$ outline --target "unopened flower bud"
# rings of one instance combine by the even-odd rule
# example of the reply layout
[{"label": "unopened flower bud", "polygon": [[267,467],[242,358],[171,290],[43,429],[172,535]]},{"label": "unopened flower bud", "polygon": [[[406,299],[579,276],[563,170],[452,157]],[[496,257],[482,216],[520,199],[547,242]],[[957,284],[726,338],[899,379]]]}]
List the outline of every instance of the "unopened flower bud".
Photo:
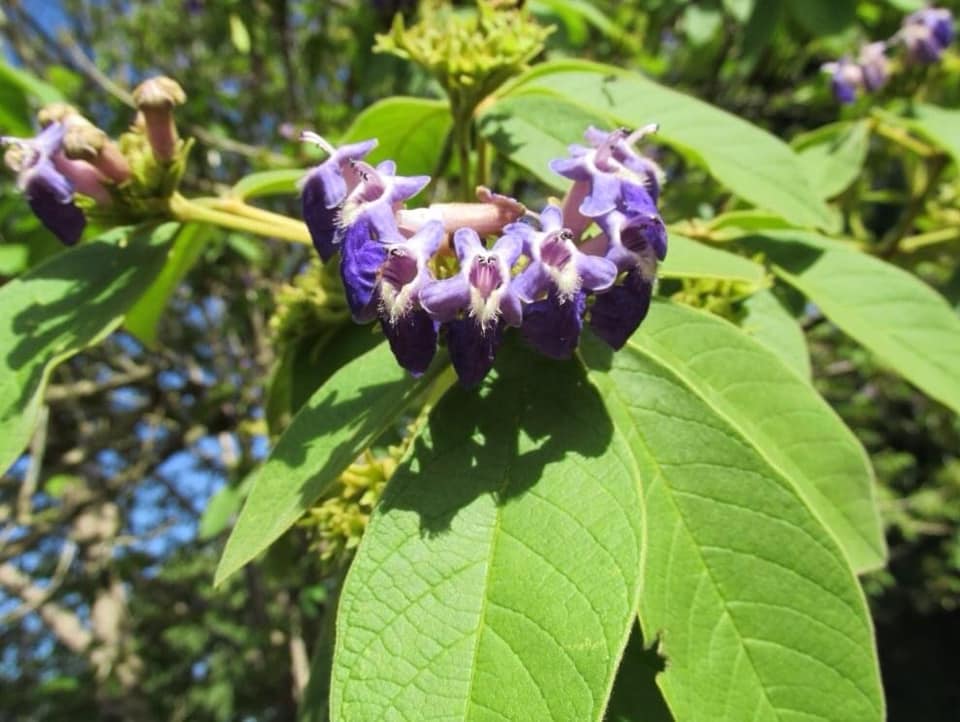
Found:
[{"label": "unopened flower bud", "polygon": [[56,102],[47,105],[40,109],[37,115],[38,122],[43,129],[55,122],[64,122],[67,118],[80,115],[78,110],[73,106],[67,103],[60,102]]},{"label": "unopened flower bud", "polygon": [[155,157],[159,162],[169,162],[174,158],[179,142],[179,138],[173,116],[173,107],[185,103],[186,96],[181,86],[171,78],[160,76],[144,81],[133,92],[133,98],[139,111],[142,115],[147,137]]},{"label": "unopened flower bud", "polygon": [[64,103],[54,103],[44,107],[38,114],[39,123],[44,127],[56,122],[61,123],[64,129],[62,148],[63,154],[70,160],[84,161],[95,168],[102,175],[101,179],[121,183],[129,179],[131,173],[129,164],[117,146],[103,131],[82,115],[71,105]]}]

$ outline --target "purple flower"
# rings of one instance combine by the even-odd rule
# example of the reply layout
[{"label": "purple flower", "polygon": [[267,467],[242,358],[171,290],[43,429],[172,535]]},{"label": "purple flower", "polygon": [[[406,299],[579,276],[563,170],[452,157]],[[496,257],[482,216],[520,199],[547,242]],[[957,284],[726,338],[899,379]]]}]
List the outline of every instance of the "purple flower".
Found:
[{"label": "purple flower", "polygon": [[302,212],[316,249],[323,260],[328,260],[336,251],[336,237],[339,209],[349,194],[360,182],[360,174],[354,164],[365,157],[378,143],[375,139],[335,148],[319,135],[305,130],[301,135],[301,140],[316,143],[329,154],[328,159],[312,170],[302,181]]},{"label": "purple flower", "polygon": [[639,268],[627,273],[622,283],[615,286],[605,293],[597,297],[590,310],[590,324],[593,331],[603,340],[616,350],[621,349],[647,315],[652,297],[653,281]]},{"label": "purple flower", "polygon": [[886,55],[887,45],[883,41],[867,44],[862,48],[858,56],[858,63],[861,69],[864,88],[870,92],[875,92],[881,89],[886,83],[889,77],[889,61]]},{"label": "purple flower", "polygon": [[615,282],[618,270],[615,264],[606,258],[584,253],[577,247],[569,230],[562,227],[562,216],[559,207],[548,205],[541,214],[541,230],[537,231],[524,223],[511,224],[504,229],[505,233],[515,235],[522,239],[525,252],[530,259],[530,263],[513,282],[516,292],[525,303],[522,331],[524,337],[535,348],[552,358],[569,358],[578,344],[587,292],[605,291]]},{"label": "purple flower", "polygon": [[521,334],[530,345],[544,355],[557,359],[566,359],[571,357],[578,344],[582,328],[587,295],[585,291],[579,291],[569,298],[561,299],[554,290],[547,297],[529,304],[525,306],[523,324]]},{"label": "purple flower", "polygon": [[585,136],[592,148],[575,145],[570,146],[571,158],[551,160],[550,166],[556,173],[575,181],[565,200],[563,211],[563,225],[579,236],[591,221],[614,210],[631,191],[643,191],[655,204],[659,196],[662,172],[655,162],[636,153],[631,146],[646,135],[656,131],[657,125],[648,125],[630,134],[627,130],[619,129],[608,133],[592,127],[586,131]]},{"label": "purple flower", "polygon": [[54,157],[59,151],[64,132],[62,123],[51,123],[33,139],[21,139],[9,137],[0,137],[0,144],[10,146],[4,157],[6,164],[17,173],[17,186],[24,194],[31,208],[40,221],[66,245],[73,245],[78,241],[84,229],[86,221],[83,213],[73,202],[74,184],[58,170],[54,163]]},{"label": "purple flower", "polygon": [[952,43],[954,36],[953,16],[948,9],[928,7],[910,14],[905,18],[898,36],[903,42],[907,50],[908,56],[914,63],[930,63],[937,62],[946,48]]},{"label": "purple flower", "polygon": [[383,330],[400,365],[416,376],[426,371],[435,353],[437,342],[437,324],[423,309],[420,303],[420,292],[426,285],[434,280],[428,265],[431,258],[437,251],[445,235],[443,222],[436,220],[429,223],[409,240],[387,246],[385,260],[379,271],[378,296],[378,312]]},{"label": "purple flower", "polygon": [[501,237],[491,250],[486,249],[475,230],[464,228],[454,234],[454,245],[461,269],[457,276],[428,284],[420,291],[420,303],[433,319],[447,324],[448,333],[447,340],[452,362],[462,383],[469,386],[479,383],[492,366],[504,325],[519,327],[522,322],[521,300],[512,286],[511,269],[522,252],[522,240],[516,235],[507,234]]},{"label": "purple flower", "polygon": [[853,103],[859,90],[865,86],[864,71],[862,67],[847,57],[843,57],[836,61],[823,64],[821,70],[830,75],[831,89],[836,101],[842,104],[848,104]]},{"label": "purple flower", "polygon": [[362,323],[379,317],[382,328],[400,365],[415,375],[420,375],[427,369],[435,353],[437,342],[437,323],[421,308],[419,296],[421,289],[434,280],[427,265],[444,238],[443,224],[438,220],[426,224],[421,231],[408,240],[400,236],[378,240],[371,239],[366,219],[351,226],[344,240],[341,272],[348,301],[356,321]]},{"label": "purple flower", "polygon": [[550,291],[562,302],[571,299],[581,291],[602,291],[607,289],[616,281],[617,267],[613,262],[605,258],[581,252],[574,242],[573,235],[568,229],[562,227],[562,214],[558,206],[548,205],[541,214],[541,232],[523,223],[514,223],[504,229],[505,233],[518,235],[522,240],[524,250],[531,262],[515,280],[514,287],[523,301],[531,303]]},{"label": "purple flower", "polygon": [[430,176],[419,176],[407,177],[395,175],[396,167],[394,161],[386,160],[374,167],[362,161],[353,162],[353,167],[359,176],[359,181],[349,193],[340,207],[338,221],[339,233],[346,234],[352,226],[360,222],[366,222],[377,240],[390,239],[400,234],[396,214],[407,200],[421,191],[430,181]]}]

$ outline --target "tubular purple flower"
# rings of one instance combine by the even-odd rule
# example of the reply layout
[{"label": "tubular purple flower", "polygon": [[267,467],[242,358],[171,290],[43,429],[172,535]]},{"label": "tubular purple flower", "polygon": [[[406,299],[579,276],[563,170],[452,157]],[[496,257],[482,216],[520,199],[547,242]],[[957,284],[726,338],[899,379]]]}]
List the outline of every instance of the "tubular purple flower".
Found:
[{"label": "tubular purple flower", "polygon": [[31,208],[40,221],[66,245],[72,245],[78,241],[84,229],[86,222],[83,212],[73,202],[74,184],[58,170],[53,159],[59,153],[64,131],[62,123],[52,123],[33,139],[21,139],[9,137],[0,137],[0,145],[11,146],[4,155],[5,164],[17,173],[17,186],[24,194]]},{"label": "tubular purple flower", "polygon": [[550,167],[557,173],[574,181],[574,185],[566,196],[563,206],[563,224],[578,237],[591,221],[615,209],[619,201],[629,189],[638,189],[645,192],[655,204],[659,196],[663,173],[655,162],[636,153],[631,146],[645,136],[656,131],[658,126],[651,124],[631,133],[623,128],[608,133],[591,127],[584,135],[592,147],[570,146],[571,158],[551,160]]},{"label": "tubular purple flower", "polygon": [[376,147],[377,140],[373,139],[336,148],[316,133],[305,131],[300,136],[302,141],[315,143],[329,154],[328,159],[309,172],[301,182],[302,212],[315,247],[323,261],[329,260],[336,250],[339,210],[349,194],[360,182],[360,174],[354,165]]},{"label": "tubular purple flower", "polygon": [[905,45],[909,60],[918,63],[933,63],[938,61],[946,48],[953,42],[955,29],[952,13],[948,9],[928,7],[910,14],[905,18],[898,36]]},{"label": "tubular purple flower", "polygon": [[590,325],[595,334],[616,350],[622,348],[644,319],[649,311],[653,288],[653,281],[645,276],[642,270],[637,269],[627,273],[622,282],[602,295],[598,296],[590,309]]},{"label": "tubular purple flower", "polygon": [[604,233],[584,249],[595,250],[614,263],[619,271],[628,271],[638,267],[650,268],[651,263],[655,269],[657,260],[663,260],[667,252],[667,235],[665,226],[652,199],[642,188],[625,188],[627,196],[618,208],[597,219],[597,223]]},{"label": "tubular purple flower", "polygon": [[561,304],[568,301],[582,291],[604,291],[613,284],[617,276],[617,268],[614,262],[602,257],[583,253],[574,242],[572,233],[562,226],[562,212],[557,206],[549,205],[541,212],[541,230],[537,231],[525,223],[515,223],[504,228],[504,233],[516,235],[522,240],[524,250],[531,262],[514,281],[514,288],[523,301],[531,303],[551,292]]},{"label": "tubular purple flower", "polygon": [[394,161],[386,160],[374,167],[362,161],[353,162],[353,167],[359,175],[359,181],[346,197],[340,209],[338,223],[340,232],[346,233],[348,229],[359,221],[365,220],[377,236],[389,238],[399,234],[396,214],[406,201],[421,191],[430,181],[430,176],[419,176],[407,177],[395,175],[396,167]]},{"label": "tubular purple flower", "polygon": [[486,249],[475,230],[464,228],[454,234],[454,244],[461,270],[457,276],[427,284],[420,292],[420,304],[434,320],[448,324],[448,345],[454,367],[463,384],[470,386],[480,382],[491,367],[501,338],[503,326],[521,326],[522,310],[520,298],[512,287],[511,270],[522,252],[522,240],[516,235],[503,235],[490,250]]},{"label": "tubular purple flower", "polygon": [[865,76],[864,69],[846,56],[836,61],[823,64],[821,70],[830,75],[831,89],[836,101],[842,104],[848,104],[853,103],[859,90],[865,86]]},{"label": "tubular purple flower", "polygon": [[429,268],[430,259],[440,246],[445,234],[442,221],[436,220],[429,223],[409,240],[387,246],[385,260],[379,270],[377,293],[379,298],[378,311],[382,328],[400,365],[414,375],[420,375],[426,371],[436,351],[438,324],[421,307],[419,295],[424,286],[434,280]]},{"label": "tubular purple flower", "polygon": [[858,63],[861,69],[864,88],[870,92],[875,92],[881,89],[886,83],[889,77],[889,61],[886,55],[887,46],[885,42],[880,41],[865,45],[861,50],[858,56]]},{"label": "tubular purple flower", "polygon": [[554,290],[547,297],[525,306],[521,334],[530,345],[541,353],[551,358],[566,359],[571,357],[578,344],[582,328],[587,295],[585,291],[579,291],[569,298],[561,299]]}]

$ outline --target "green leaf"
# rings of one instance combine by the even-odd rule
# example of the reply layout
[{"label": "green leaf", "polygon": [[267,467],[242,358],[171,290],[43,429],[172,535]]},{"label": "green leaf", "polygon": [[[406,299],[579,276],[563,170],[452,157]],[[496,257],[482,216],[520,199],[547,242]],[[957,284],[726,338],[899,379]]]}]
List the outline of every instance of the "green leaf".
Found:
[{"label": "green leaf", "polygon": [[265,196],[294,194],[298,193],[298,182],[308,173],[310,169],[280,169],[253,173],[245,176],[232,187],[231,195],[241,199],[247,199]]},{"label": "green leaf", "polygon": [[960,375],[957,371],[960,357],[960,319],[941,296],[910,273],[838,242],[814,234],[795,231],[780,231],[749,239],[744,242],[755,250],[764,252],[773,263],[775,273],[810,299],[837,326],[879,357],[884,362],[931,397],[960,413]]},{"label": "green leaf", "polygon": [[380,144],[366,158],[371,164],[388,159],[395,161],[399,172],[405,175],[434,174],[443,146],[443,140],[449,132],[452,125],[452,118],[447,101],[397,96],[378,101],[362,112],[354,121],[341,140],[345,143],[377,138]]},{"label": "green leaf", "polygon": [[741,282],[758,289],[769,285],[766,269],[761,265],[739,255],[714,248],[702,243],[671,233],[669,239],[669,248],[667,256],[657,274],[664,278],[706,278]]},{"label": "green leaf", "polygon": [[[801,226],[827,227],[833,222],[827,207],[809,184],[797,155],[783,142],[758,127],[706,103],[663,86],[640,75],[611,66],[579,61],[558,61],[539,65],[519,78],[481,115],[480,128],[504,154],[513,157],[515,150],[539,142],[547,143],[554,154],[558,138],[555,132],[532,132],[545,124],[570,125],[563,113],[575,113],[581,118],[597,116],[606,120],[604,125],[637,127],[652,122],[660,123],[660,131],[652,142],[663,142],[703,166],[721,183],[745,200]],[[579,127],[576,135],[562,137],[563,144],[581,142],[584,127]],[[522,123],[505,123],[506,115],[520,116]],[[485,118],[492,115],[500,120],[490,125]],[[528,97],[527,102],[517,106],[515,98]]]},{"label": "green leaf", "polygon": [[158,276],[127,314],[125,328],[148,346],[155,347],[157,340],[157,325],[171,297],[180,283],[199,258],[213,229],[210,225],[187,224],[179,231],[162,270]]},{"label": "green leaf", "polygon": [[414,379],[398,366],[387,344],[381,343],[338,369],[297,414],[256,476],[249,496],[228,540],[215,576],[217,586],[268,547],[298,519],[356,458],[359,454],[396,421],[415,397],[434,381],[442,366],[438,362],[421,379]]},{"label": "green leaf", "polygon": [[734,19],[741,23],[745,23],[753,13],[757,5],[757,0],[723,0],[723,7]]},{"label": "green leaf", "polygon": [[[614,353],[591,336],[581,342],[581,352],[594,369],[589,376],[601,391],[616,428],[627,437],[644,481],[645,543],[640,620],[647,640],[660,636],[660,653],[668,660],[658,682],[676,719],[747,720],[810,719],[870,721],[883,719],[883,700],[869,612],[860,587],[839,547],[786,479],[774,470],[723,412],[718,413],[719,388],[702,397],[705,381],[681,368],[674,372],[658,356],[649,356],[645,340]],[[701,329],[699,325],[674,334],[677,344],[684,344]],[[656,320],[665,306],[656,306],[646,323]],[[726,353],[716,342],[708,348],[715,354]],[[746,380],[741,365],[737,382]]]},{"label": "green leaf", "polygon": [[251,48],[251,38],[246,26],[241,18],[236,14],[231,13],[229,17],[229,25],[231,41],[238,52],[245,55],[249,53]]},{"label": "green leaf", "polygon": [[210,497],[198,524],[197,537],[202,540],[210,539],[218,535],[227,528],[249,492],[253,477],[249,475],[238,485],[225,485]]},{"label": "green leaf", "polygon": [[932,105],[920,104],[913,107],[914,118],[910,120],[911,127],[948,152],[953,158],[955,162],[960,163],[960,111],[953,109],[947,109]]},{"label": "green leaf", "polygon": [[158,274],[165,260],[169,243],[179,226],[173,222],[162,225],[112,231],[99,239],[62,252],[0,288],[0,463],[0,468],[7,469],[26,446],[35,426],[49,374],[56,365],[85,348],[97,343],[120,325],[126,312]]},{"label": "green leaf", "polygon": [[13,85],[21,89],[28,97],[32,98],[39,104],[44,105],[65,100],[62,93],[57,88],[27,72],[12,66],[5,62],[0,62],[0,81]]},{"label": "green leaf", "polygon": [[692,45],[699,46],[707,44],[721,28],[723,23],[723,14],[720,8],[714,7],[701,7],[690,3],[683,12],[681,23],[685,34]]},{"label": "green leaf", "polygon": [[799,151],[800,159],[812,185],[822,198],[827,199],[835,197],[847,189],[861,174],[869,150],[870,132],[870,121],[863,120],[853,123],[837,123],[794,142]]},{"label": "green leaf", "polygon": [[856,0],[788,0],[787,7],[792,19],[814,36],[819,37],[840,33],[855,23],[856,17]]},{"label": "green leaf", "polygon": [[673,304],[656,303],[640,331],[629,341],[630,349],[654,360],[682,379],[685,385],[733,428],[772,466],[791,482],[813,512],[834,535],[856,571],[863,571],[881,566],[887,555],[874,494],[874,477],[866,453],[854,435],[812,387],[783,364],[778,356],[726,321],[708,313]]},{"label": "green leaf", "polygon": [[602,716],[617,665],[635,617],[641,559],[641,509],[636,473],[623,436],[612,426],[596,390],[587,381],[582,367],[574,362],[558,363],[510,345],[501,350],[494,379],[478,390],[451,389],[435,410],[413,453],[390,482],[360,546],[341,596],[331,695],[331,720],[411,719],[598,720]]},{"label": "green leaf", "polygon": [[4,243],[0,245],[0,275],[5,276],[13,276],[21,272],[26,268],[29,258],[29,247],[25,244]]},{"label": "green leaf", "polygon": [[795,318],[780,302],[771,290],[762,290],[751,295],[741,303],[742,317],[738,319],[738,324],[742,330],[768,349],[778,355],[781,361],[804,379],[809,380],[812,376],[812,372],[806,338]]},{"label": "green leaf", "polygon": [[478,127],[480,132],[504,155],[554,189],[565,192],[571,182],[550,170],[548,166],[550,160],[566,156],[568,144],[581,141],[585,129],[590,125],[605,126],[605,116],[576,106],[561,98],[541,93],[528,93],[521,95],[503,97],[480,116]]},{"label": "green leaf", "polygon": [[621,39],[624,34],[622,29],[615,23],[601,10],[587,0],[533,0],[526,5],[534,14],[541,15],[548,13],[554,13],[564,24],[568,35],[573,43],[579,45],[587,40],[586,24],[592,25],[609,39]]}]

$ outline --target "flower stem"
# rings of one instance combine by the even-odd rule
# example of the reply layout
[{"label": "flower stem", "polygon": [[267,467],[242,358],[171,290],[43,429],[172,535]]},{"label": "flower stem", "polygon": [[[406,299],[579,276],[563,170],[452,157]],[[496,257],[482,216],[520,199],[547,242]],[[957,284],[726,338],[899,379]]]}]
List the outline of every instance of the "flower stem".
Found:
[{"label": "flower stem", "polygon": [[960,239],[960,227],[954,227],[936,230],[903,238],[899,245],[899,249],[908,253],[920,250],[929,246],[954,240]]},{"label": "flower stem", "polygon": [[257,212],[255,216],[243,215],[213,207],[200,202],[188,199],[176,192],[170,199],[170,209],[173,216],[180,221],[208,223],[217,226],[297,243],[311,244],[310,236],[306,226],[289,218],[241,204],[246,208]]}]

